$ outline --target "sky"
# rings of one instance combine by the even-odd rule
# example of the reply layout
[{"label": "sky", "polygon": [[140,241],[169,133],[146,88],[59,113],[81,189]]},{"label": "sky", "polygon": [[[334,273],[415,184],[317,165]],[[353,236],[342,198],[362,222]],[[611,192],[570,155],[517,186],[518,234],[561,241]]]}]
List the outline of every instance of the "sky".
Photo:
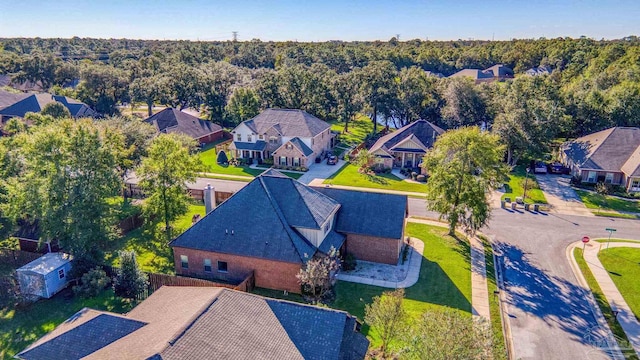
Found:
[{"label": "sky", "polygon": [[475,1],[363,0],[326,0],[322,1],[288,0],[255,1],[237,0],[192,0],[172,1],[114,0],[90,1],[59,0],[55,1],[15,0],[0,0],[0,37],[74,37],[152,39],[231,40],[233,31],[237,31],[238,41],[257,39],[265,41],[318,41],[337,40],[350,41],[387,40],[399,34],[401,40],[420,39],[424,40],[491,39],[575,37],[585,36],[596,39],[614,39],[632,35],[640,35],[640,0],[599,1],[585,0]]}]

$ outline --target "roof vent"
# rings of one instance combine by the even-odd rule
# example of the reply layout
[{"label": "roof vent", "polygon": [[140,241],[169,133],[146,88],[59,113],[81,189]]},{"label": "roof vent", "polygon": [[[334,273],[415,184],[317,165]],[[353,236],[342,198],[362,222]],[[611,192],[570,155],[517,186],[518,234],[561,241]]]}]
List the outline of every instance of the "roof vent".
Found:
[{"label": "roof vent", "polygon": [[234,231],[233,228],[231,231],[231,235],[234,235]]},{"label": "roof vent", "polygon": [[228,229],[225,229],[225,235],[228,235]]}]

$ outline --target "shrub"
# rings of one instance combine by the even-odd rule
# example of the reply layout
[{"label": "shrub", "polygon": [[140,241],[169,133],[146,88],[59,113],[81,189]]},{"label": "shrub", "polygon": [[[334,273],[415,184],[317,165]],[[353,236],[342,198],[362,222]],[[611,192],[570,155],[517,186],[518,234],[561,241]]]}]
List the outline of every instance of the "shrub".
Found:
[{"label": "shrub", "polygon": [[355,269],[357,264],[356,260],[357,260],[355,256],[351,253],[347,253],[344,260],[342,264],[342,269],[346,271],[353,270]]},{"label": "shrub", "polygon": [[219,151],[217,155],[217,163],[220,164],[224,164],[229,162],[228,158],[225,151]]},{"label": "shrub", "polygon": [[598,182],[595,187],[595,190],[598,194],[603,195],[607,195],[611,193],[612,189],[610,185],[603,182]]},{"label": "shrub", "polygon": [[304,167],[302,167],[301,170],[303,172],[307,172],[308,170],[308,168]]},{"label": "shrub", "polygon": [[268,165],[274,165],[274,160],[271,158],[265,158],[267,159],[263,159],[263,164]]},{"label": "shrub", "polygon": [[113,285],[115,294],[124,298],[133,299],[146,290],[148,285],[146,274],[142,272],[138,265],[135,252],[131,251],[120,251],[119,256],[120,268],[118,268]]},{"label": "shrub", "polygon": [[100,294],[109,284],[111,280],[101,268],[97,267],[90,270],[81,277],[81,281],[80,285],[74,286],[73,291],[75,294],[85,298],[94,297]]}]

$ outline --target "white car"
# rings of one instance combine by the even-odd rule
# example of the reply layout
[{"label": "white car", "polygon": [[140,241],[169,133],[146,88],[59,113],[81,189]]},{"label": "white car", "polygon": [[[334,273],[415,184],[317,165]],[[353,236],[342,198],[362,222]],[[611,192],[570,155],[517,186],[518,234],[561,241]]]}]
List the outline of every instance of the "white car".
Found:
[{"label": "white car", "polygon": [[539,162],[535,164],[534,173],[545,174],[547,173],[547,166],[546,164],[542,162]]}]

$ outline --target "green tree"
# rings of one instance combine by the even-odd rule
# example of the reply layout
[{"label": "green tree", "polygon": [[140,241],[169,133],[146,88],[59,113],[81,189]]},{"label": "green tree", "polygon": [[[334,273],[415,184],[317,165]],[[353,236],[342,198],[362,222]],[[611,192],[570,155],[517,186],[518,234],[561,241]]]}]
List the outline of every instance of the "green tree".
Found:
[{"label": "green tree", "polygon": [[27,127],[24,121],[21,119],[17,117],[13,117],[9,119],[6,122],[3,127],[3,131],[7,134],[11,136],[25,131]]},{"label": "green tree", "polygon": [[253,89],[243,88],[240,87],[235,89],[232,94],[226,107],[227,118],[231,120],[232,125],[235,126],[244,121],[258,115],[259,111],[259,100]]},{"label": "green tree", "polygon": [[157,134],[156,129],[150,124],[145,122],[141,119],[129,116],[111,116],[97,122],[99,126],[105,127],[117,132],[122,135],[124,143],[124,152],[120,158],[123,162],[119,166],[121,173],[131,170],[139,165],[142,157],[146,155],[147,148],[152,140]]},{"label": "green tree", "polygon": [[362,148],[364,149],[359,150],[353,161],[355,165],[357,165],[360,169],[364,169],[368,168],[373,158],[373,154],[371,154],[366,148]]},{"label": "green tree", "polygon": [[231,89],[235,84],[237,80],[237,71],[235,67],[225,62],[218,62],[202,66],[201,70],[204,75],[202,82],[203,101],[209,115],[209,120],[217,122],[222,124],[228,99],[231,94]]},{"label": "green tree", "polygon": [[165,98],[168,91],[167,86],[167,79],[163,76],[158,75],[154,76],[137,78],[130,83],[129,90],[132,101],[144,102],[147,106],[148,116],[152,116],[153,112],[152,110],[155,102],[158,102]]},{"label": "green tree", "polygon": [[198,157],[190,153],[190,147],[196,147],[195,141],[188,137],[176,134],[162,134],[152,140],[147,151],[147,156],[143,157],[140,165],[137,170],[137,174],[141,180],[140,187],[148,196],[144,208],[148,218],[156,217],[164,221],[167,243],[172,239],[171,222],[188,211],[189,197],[186,190],[185,182],[195,180],[196,174],[201,169],[201,163]]},{"label": "green tree", "polygon": [[126,71],[109,66],[93,65],[85,65],[81,71],[81,81],[77,88],[79,99],[86,103],[100,113],[111,115],[118,113],[117,104],[128,100],[129,92],[128,90],[129,78]]},{"label": "green tree", "polygon": [[384,358],[388,354],[390,344],[394,341],[399,339],[401,335],[407,328],[407,314],[402,306],[402,302],[404,298],[404,289],[399,288],[393,291],[384,292],[381,296],[374,297],[372,303],[365,305],[365,315],[364,319],[367,324],[376,330],[382,342],[381,349]]},{"label": "green tree", "polygon": [[337,103],[337,117],[345,123],[344,130],[345,134],[349,132],[349,123],[362,108],[362,100],[358,92],[359,84],[353,72],[350,72],[337,75],[333,77],[332,86],[333,95]]},{"label": "green tree", "polygon": [[494,358],[492,354],[492,346],[493,338],[488,323],[483,320],[474,320],[472,317],[447,307],[446,309],[431,309],[424,313],[419,321],[415,322],[409,331],[402,334],[403,341],[407,344],[401,352],[400,356],[407,359],[442,360],[458,359],[463,360],[474,359],[478,360]]},{"label": "green tree", "polygon": [[42,109],[40,113],[44,116],[50,115],[55,119],[65,119],[63,118],[69,119],[71,118],[71,114],[69,110],[61,103],[56,101],[45,105]]},{"label": "green tree", "polygon": [[486,223],[490,215],[490,205],[487,199],[487,192],[501,185],[506,175],[506,166],[501,162],[504,155],[504,146],[500,144],[499,136],[480,131],[478,127],[464,127],[459,129],[446,132],[437,139],[433,148],[425,155],[423,163],[429,174],[426,191],[427,207],[431,210],[438,212],[449,221],[449,233],[454,236],[456,226],[463,225],[467,231],[474,232]]},{"label": "green tree", "polygon": [[373,134],[377,133],[377,124],[378,120],[377,115],[380,113],[385,114],[389,114],[395,97],[396,86],[395,85],[396,70],[393,64],[389,61],[375,61],[360,69],[356,70],[356,75],[360,84],[360,93],[372,114],[373,130]]},{"label": "green tree", "polygon": [[478,86],[474,85],[470,79],[464,78],[455,78],[447,80],[442,96],[446,104],[442,110],[442,115],[446,124],[452,128],[473,125],[479,125],[483,122],[488,121],[486,101]]},{"label": "green tree", "polygon": [[44,240],[57,239],[62,248],[74,255],[74,266],[80,273],[93,267],[103,259],[102,254],[115,235],[114,230],[115,221],[108,200],[121,190],[122,181],[116,169],[122,149],[122,137],[106,129],[100,129],[89,119],[76,121],[63,120],[44,126],[34,127],[30,133],[21,135],[21,146],[18,150],[20,162],[19,172],[9,179],[8,186],[10,197],[9,211],[13,218],[23,217],[31,220],[38,219]]},{"label": "green tree", "polygon": [[148,284],[147,276],[139,267],[136,257],[136,253],[133,251],[119,251],[118,255],[119,263],[113,283],[114,292],[118,296],[129,299],[134,299],[139,295],[146,291]]},{"label": "green tree", "polygon": [[303,292],[308,296],[313,303],[318,303],[332,291],[334,281],[331,276],[340,268],[339,252],[332,246],[326,255],[323,254],[315,256],[306,263],[296,276],[303,288]]}]

